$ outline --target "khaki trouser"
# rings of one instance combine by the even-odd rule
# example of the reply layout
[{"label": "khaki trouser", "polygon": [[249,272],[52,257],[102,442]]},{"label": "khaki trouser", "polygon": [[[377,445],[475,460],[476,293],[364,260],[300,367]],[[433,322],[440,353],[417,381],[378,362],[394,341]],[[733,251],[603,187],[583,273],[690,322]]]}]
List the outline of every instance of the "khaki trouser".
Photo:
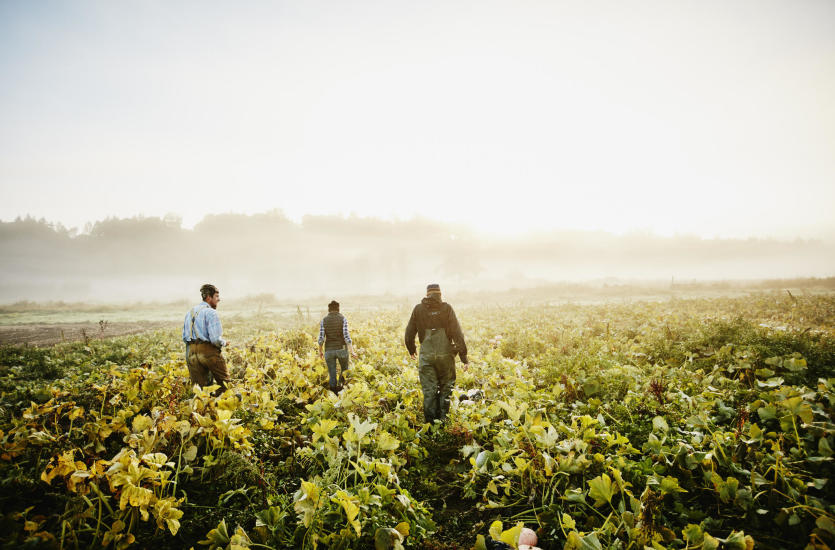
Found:
[{"label": "khaki trouser", "polygon": [[219,348],[210,343],[198,341],[192,342],[188,346],[187,365],[189,370],[191,381],[200,385],[201,387],[209,384],[210,373],[223,390],[231,380],[225,361]]}]

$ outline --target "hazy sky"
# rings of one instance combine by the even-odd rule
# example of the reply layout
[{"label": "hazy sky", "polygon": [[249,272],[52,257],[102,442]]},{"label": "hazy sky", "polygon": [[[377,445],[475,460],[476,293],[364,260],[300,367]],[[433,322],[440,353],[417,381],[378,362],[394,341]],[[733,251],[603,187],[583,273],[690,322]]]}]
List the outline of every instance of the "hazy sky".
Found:
[{"label": "hazy sky", "polygon": [[352,2],[62,2],[0,1],[0,220],[28,213],[73,226],[108,216],[181,214],[188,227],[210,212],[254,213],[279,207],[295,220],[308,213],[339,213],[402,219],[420,215],[500,233],[548,229],[650,230],[661,234],[690,233],[705,236],[835,237],[835,3],[831,0],[674,1]]}]

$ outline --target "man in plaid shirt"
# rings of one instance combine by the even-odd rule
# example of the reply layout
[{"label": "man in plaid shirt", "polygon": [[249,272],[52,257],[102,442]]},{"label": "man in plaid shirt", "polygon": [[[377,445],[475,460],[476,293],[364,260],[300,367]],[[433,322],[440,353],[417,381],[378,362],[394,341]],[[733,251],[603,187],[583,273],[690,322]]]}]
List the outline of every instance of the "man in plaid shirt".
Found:
[{"label": "man in plaid shirt", "polygon": [[[349,364],[349,354],[356,358],[348,328],[347,319],[339,313],[339,302],[331,301],[328,305],[328,315],[321,320],[318,343],[319,347],[319,356],[324,358],[328,369],[330,389],[335,392],[339,391],[344,383],[344,374]],[[336,364],[339,360],[342,372],[339,378],[339,384],[337,384],[337,377]]]}]

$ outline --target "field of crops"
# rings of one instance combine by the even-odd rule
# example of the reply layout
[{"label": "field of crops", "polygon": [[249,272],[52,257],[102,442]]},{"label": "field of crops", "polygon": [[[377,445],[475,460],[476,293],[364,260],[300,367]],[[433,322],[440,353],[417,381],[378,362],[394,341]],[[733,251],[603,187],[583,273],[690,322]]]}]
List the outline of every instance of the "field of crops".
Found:
[{"label": "field of crops", "polygon": [[177,324],[170,331],[44,348],[0,347],[0,548],[425,548],[517,548],[522,525],[536,531],[542,549],[663,548],[835,548],[835,496],[832,455],[835,444],[835,297],[769,293],[740,298],[713,298],[625,304],[463,308],[457,312],[471,349],[469,371],[460,368],[449,421],[423,425],[417,370],[401,342],[408,309],[348,315],[359,359],[353,360],[346,387],[337,396],[326,389],[327,372],[315,349],[316,320],[278,331],[268,318],[227,321],[226,332],[237,345],[226,353],[234,379],[233,388],[217,398],[190,386]]}]

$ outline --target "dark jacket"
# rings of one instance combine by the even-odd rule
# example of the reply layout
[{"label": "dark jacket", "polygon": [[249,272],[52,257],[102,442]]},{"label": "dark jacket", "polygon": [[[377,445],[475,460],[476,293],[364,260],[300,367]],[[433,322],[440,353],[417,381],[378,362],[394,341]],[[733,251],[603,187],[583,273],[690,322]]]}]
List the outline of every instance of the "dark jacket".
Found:
[{"label": "dark jacket", "polygon": [[434,328],[443,328],[463,363],[467,363],[467,350],[462,331],[452,306],[434,297],[425,297],[413,310],[405,332],[405,344],[410,354],[416,353],[415,334],[423,342],[426,330]]}]

